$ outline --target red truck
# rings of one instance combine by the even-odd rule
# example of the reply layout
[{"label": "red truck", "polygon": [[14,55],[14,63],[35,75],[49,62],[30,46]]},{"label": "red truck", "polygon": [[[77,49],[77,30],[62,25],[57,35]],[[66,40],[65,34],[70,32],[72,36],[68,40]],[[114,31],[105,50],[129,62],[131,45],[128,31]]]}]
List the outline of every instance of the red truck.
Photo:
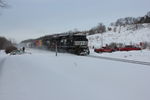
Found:
[{"label": "red truck", "polygon": [[98,53],[103,52],[113,52],[114,50],[110,48],[106,47],[101,47],[103,48],[94,49],[94,51]]},{"label": "red truck", "polygon": [[127,45],[127,46],[119,48],[116,49],[119,51],[128,51],[137,50],[141,50],[141,48],[130,45]]}]

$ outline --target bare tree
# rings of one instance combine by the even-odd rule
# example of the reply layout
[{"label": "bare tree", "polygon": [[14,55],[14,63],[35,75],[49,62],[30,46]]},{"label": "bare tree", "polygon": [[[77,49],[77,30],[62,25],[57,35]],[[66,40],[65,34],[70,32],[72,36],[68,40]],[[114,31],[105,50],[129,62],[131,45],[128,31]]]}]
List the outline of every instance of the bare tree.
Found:
[{"label": "bare tree", "polygon": [[103,23],[99,23],[96,28],[97,32],[100,33],[106,32],[106,27]]},{"label": "bare tree", "polygon": [[105,32],[106,32],[106,27],[103,23],[99,23],[97,26],[90,29],[89,32],[90,35],[98,33],[102,33],[101,34]]}]

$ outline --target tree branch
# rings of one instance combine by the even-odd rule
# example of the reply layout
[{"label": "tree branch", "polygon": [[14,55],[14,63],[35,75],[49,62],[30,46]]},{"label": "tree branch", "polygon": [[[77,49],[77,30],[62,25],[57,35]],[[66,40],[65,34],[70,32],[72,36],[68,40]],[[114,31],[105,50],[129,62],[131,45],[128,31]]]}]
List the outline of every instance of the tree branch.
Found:
[{"label": "tree branch", "polygon": [[0,0],[0,8],[4,8],[8,6],[7,5],[3,0]]}]

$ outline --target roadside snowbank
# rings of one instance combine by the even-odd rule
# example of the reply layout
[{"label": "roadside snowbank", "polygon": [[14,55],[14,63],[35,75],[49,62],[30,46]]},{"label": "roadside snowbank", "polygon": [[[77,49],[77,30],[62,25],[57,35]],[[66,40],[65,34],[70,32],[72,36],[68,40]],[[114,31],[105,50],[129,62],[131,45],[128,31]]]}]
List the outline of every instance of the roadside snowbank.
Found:
[{"label": "roadside snowbank", "polygon": [[117,58],[124,59],[133,60],[146,62],[150,62],[150,50],[144,49],[146,50],[132,51],[118,51],[110,53],[98,53],[94,52],[94,49],[90,49],[90,55],[98,56],[107,57]]}]

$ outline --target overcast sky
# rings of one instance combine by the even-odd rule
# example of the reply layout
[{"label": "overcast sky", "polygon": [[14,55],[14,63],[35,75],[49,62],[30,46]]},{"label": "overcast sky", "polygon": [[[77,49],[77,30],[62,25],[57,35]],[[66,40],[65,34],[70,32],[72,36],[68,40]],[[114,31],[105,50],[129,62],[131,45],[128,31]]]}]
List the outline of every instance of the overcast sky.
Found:
[{"label": "overcast sky", "polygon": [[100,22],[102,22],[106,25],[108,25],[112,22],[116,21],[118,18],[129,17],[137,17],[145,15],[149,10],[150,12],[150,0],[5,0],[10,6],[9,8],[5,9],[0,9],[0,36],[5,36],[5,37],[14,39],[18,42],[25,39],[32,38],[36,38],[43,35],[61,32],[65,32],[73,29],[84,30],[89,29],[95,26]]}]

